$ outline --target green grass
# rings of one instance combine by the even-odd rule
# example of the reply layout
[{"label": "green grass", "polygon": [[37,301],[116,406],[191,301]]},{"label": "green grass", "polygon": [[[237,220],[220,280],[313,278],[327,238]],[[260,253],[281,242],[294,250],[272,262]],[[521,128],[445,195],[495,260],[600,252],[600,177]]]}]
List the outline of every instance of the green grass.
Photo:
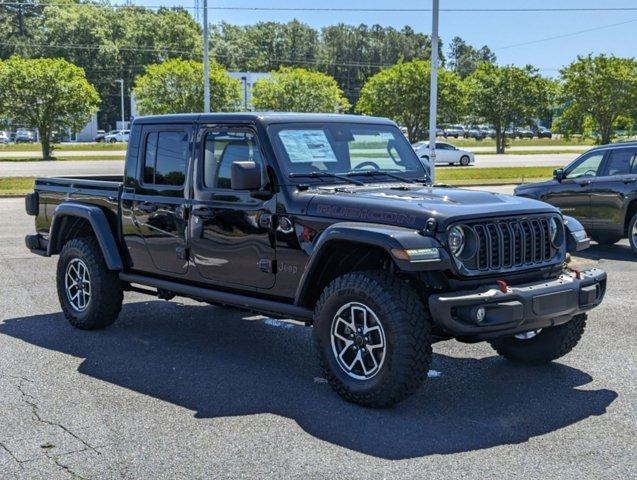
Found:
[{"label": "green grass", "polygon": [[18,195],[22,195],[33,191],[35,177],[6,177],[4,178],[0,178],[0,196]]},{"label": "green grass", "polygon": [[[556,167],[527,167],[491,168],[461,167],[463,168],[441,168],[436,170],[436,182],[454,185],[482,185],[515,184],[524,182],[545,180],[551,178]],[[33,190],[34,177],[6,177],[0,179],[0,196],[25,194]]]},{"label": "green grass", "polygon": [[[85,150],[90,151],[94,150],[117,151],[125,151],[128,143],[104,143],[90,142],[88,143],[80,143],[76,144],[72,143],[58,144],[53,145],[55,155],[55,150],[64,151],[81,151]],[[0,145],[0,151],[22,152],[27,151],[41,151],[41,147],[39,143],[22,143],[18,144]]]},{"label": "green grass", "polygon": [[[106,155],[95,156],[90,154],[77,156],[67,156],[61,155],[55,156],[55,161],[77,161],[96,160],[94,161],[124,160],[125,157],[122,151],[122,154]],[[0,162],[38,162],[45,161],[41,158],[37,157],[0,157]]]},{"label": "green grass", "polygon": [[554,169],[559,167],[508,167],[486,168],[464,167],[462,168],[442,168],[436,169],[436,182],[446,183],[455,185],[478,184],[515,184],[524,182],[544,180],[552,178]]}]

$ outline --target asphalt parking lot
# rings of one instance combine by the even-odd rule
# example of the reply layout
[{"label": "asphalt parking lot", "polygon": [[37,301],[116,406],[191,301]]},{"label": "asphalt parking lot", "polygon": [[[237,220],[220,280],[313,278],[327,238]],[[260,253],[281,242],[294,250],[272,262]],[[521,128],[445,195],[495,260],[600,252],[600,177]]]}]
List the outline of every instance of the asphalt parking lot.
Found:
[{"label": "asphalt parking lot", "polygon": [[406,402],[390,410],[369,410],[342,402],[319,377],[307,328],[183,300],[169,303],[129,293],[119,321],[104,331],[87,332],[71,329],[60,312],[55,290],[55,260],[33,256],[23,246],[23,236],[33,229],[33,219],[23,214],[23,199],[0,199],[0,478],[50,479],[85,478],[473,478],[636,478],[637,401],[635,376],[637,301],[637,264],[626,242],[611,248],[592,247],[578,263],[599,266],[609,273],[608,295],[602,307],[590,313],[587,332],[574,352],[547,367],[516,366],[501,359],[485,344],[468,345],[452,342],[435,345],[432,369],[424,388]]}]

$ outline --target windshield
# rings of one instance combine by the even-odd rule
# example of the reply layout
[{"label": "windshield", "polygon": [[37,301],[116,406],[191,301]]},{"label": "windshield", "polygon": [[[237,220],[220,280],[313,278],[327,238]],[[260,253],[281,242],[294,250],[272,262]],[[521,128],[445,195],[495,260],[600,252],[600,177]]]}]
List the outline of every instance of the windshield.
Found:
[{"label": "windshield", "polygon": [[384,172],[407,179],[426,177],[426,173],[413,149],[397,127],[389,125],[373,125],[349,123],[274,125],[268,129],[278,154],[279,161],[287,175],[294,177],[306,174],[311,178],[331,177],[332,174],[348,174],[355,177],[359,174],[364,177],[372,172]]}]

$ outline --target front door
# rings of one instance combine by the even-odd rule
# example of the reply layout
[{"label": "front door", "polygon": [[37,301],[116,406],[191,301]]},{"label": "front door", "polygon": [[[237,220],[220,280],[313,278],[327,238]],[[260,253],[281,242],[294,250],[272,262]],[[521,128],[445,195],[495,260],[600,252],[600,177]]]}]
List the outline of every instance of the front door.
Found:
[{"label": "front door", "polygon": [[604,151],[600,152],[592,152],[579,158],[565,169],[565,176],[562,181],[551,186],[543,197],[542,200],[547,202],[559,208],[563,214],[575,217],[582,223],[585,228],[592,228],[590,194],[592,181],[596,178],[601,167],[604,156]]},{"label": "front door", "polygon": [[623,148],[613,148],[609,153],[600,176],[596,177],[591,184],[591,207],[592,229],[618,236],[624,236],[624,228],[626,197],[634,191],[637,180],[637,147],[625,147]]},{"label": "front door", "polygon": [[234,161],[253,161],[261,166],[263,182],[267,183],[263,158],[254,132],[247,127],[216,126],[201,129],[197,136],[197,163],[194,176],[194,195],[190,225],[190,243],[191,257],[201,279],[218,284],[250,289],[267,289],[273,287],[275,280],[275,238],[272,228],[273,216],[276,210],[276,197],[268,199],[255,198],[250,191],[231,190],[231,168]]},{"label": "front door", "polygon": [[185,188],[194,128],[189,125],[181,127],[149,125],[142,130],[140,164],[138,170],[138,179],[131,208],[131,216],[147,249],[152,265],[145,266],[150,271],[159,274],[185,274],[188,267],[186,244],[187,212],[188,205],[185,196]]}]

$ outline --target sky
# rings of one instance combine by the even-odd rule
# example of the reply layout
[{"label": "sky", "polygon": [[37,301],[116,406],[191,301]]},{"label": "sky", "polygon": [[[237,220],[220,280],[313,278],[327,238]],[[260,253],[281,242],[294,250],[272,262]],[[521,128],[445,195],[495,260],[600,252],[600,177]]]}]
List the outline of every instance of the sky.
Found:
[{"label": "sky", "polygon": [[[580,11],[562,12],[440,12],[440,35],[445,49],[452,37],[459,36],[474,46],[488,45],[496,53],[499,64],[534,65],[546,76],[556,76],[561,68],[575,59],[579,55],[603,53],[626,57],[637,57],[637,11]],[[316,28],[341,22],[349,24],[377,24],[399,28],[409,24],[415,31],[429,34],[431,30],[431,12],[338,12],[280,11],[276,12],[252,11],[210,10],[208,19],[212,24],[221,21],[237,24],[251,24],[261,21],[287,21],[295,18]],[[356,8],[431,8],[431,0],[352,0],[345,2],[341,0],[209,0],[209,7]],[[619,8],[624,7],[637,8],[637,0],[441,0],[440,8]],[[195,0],[132,0],[134,4],[194,7]]]}]

